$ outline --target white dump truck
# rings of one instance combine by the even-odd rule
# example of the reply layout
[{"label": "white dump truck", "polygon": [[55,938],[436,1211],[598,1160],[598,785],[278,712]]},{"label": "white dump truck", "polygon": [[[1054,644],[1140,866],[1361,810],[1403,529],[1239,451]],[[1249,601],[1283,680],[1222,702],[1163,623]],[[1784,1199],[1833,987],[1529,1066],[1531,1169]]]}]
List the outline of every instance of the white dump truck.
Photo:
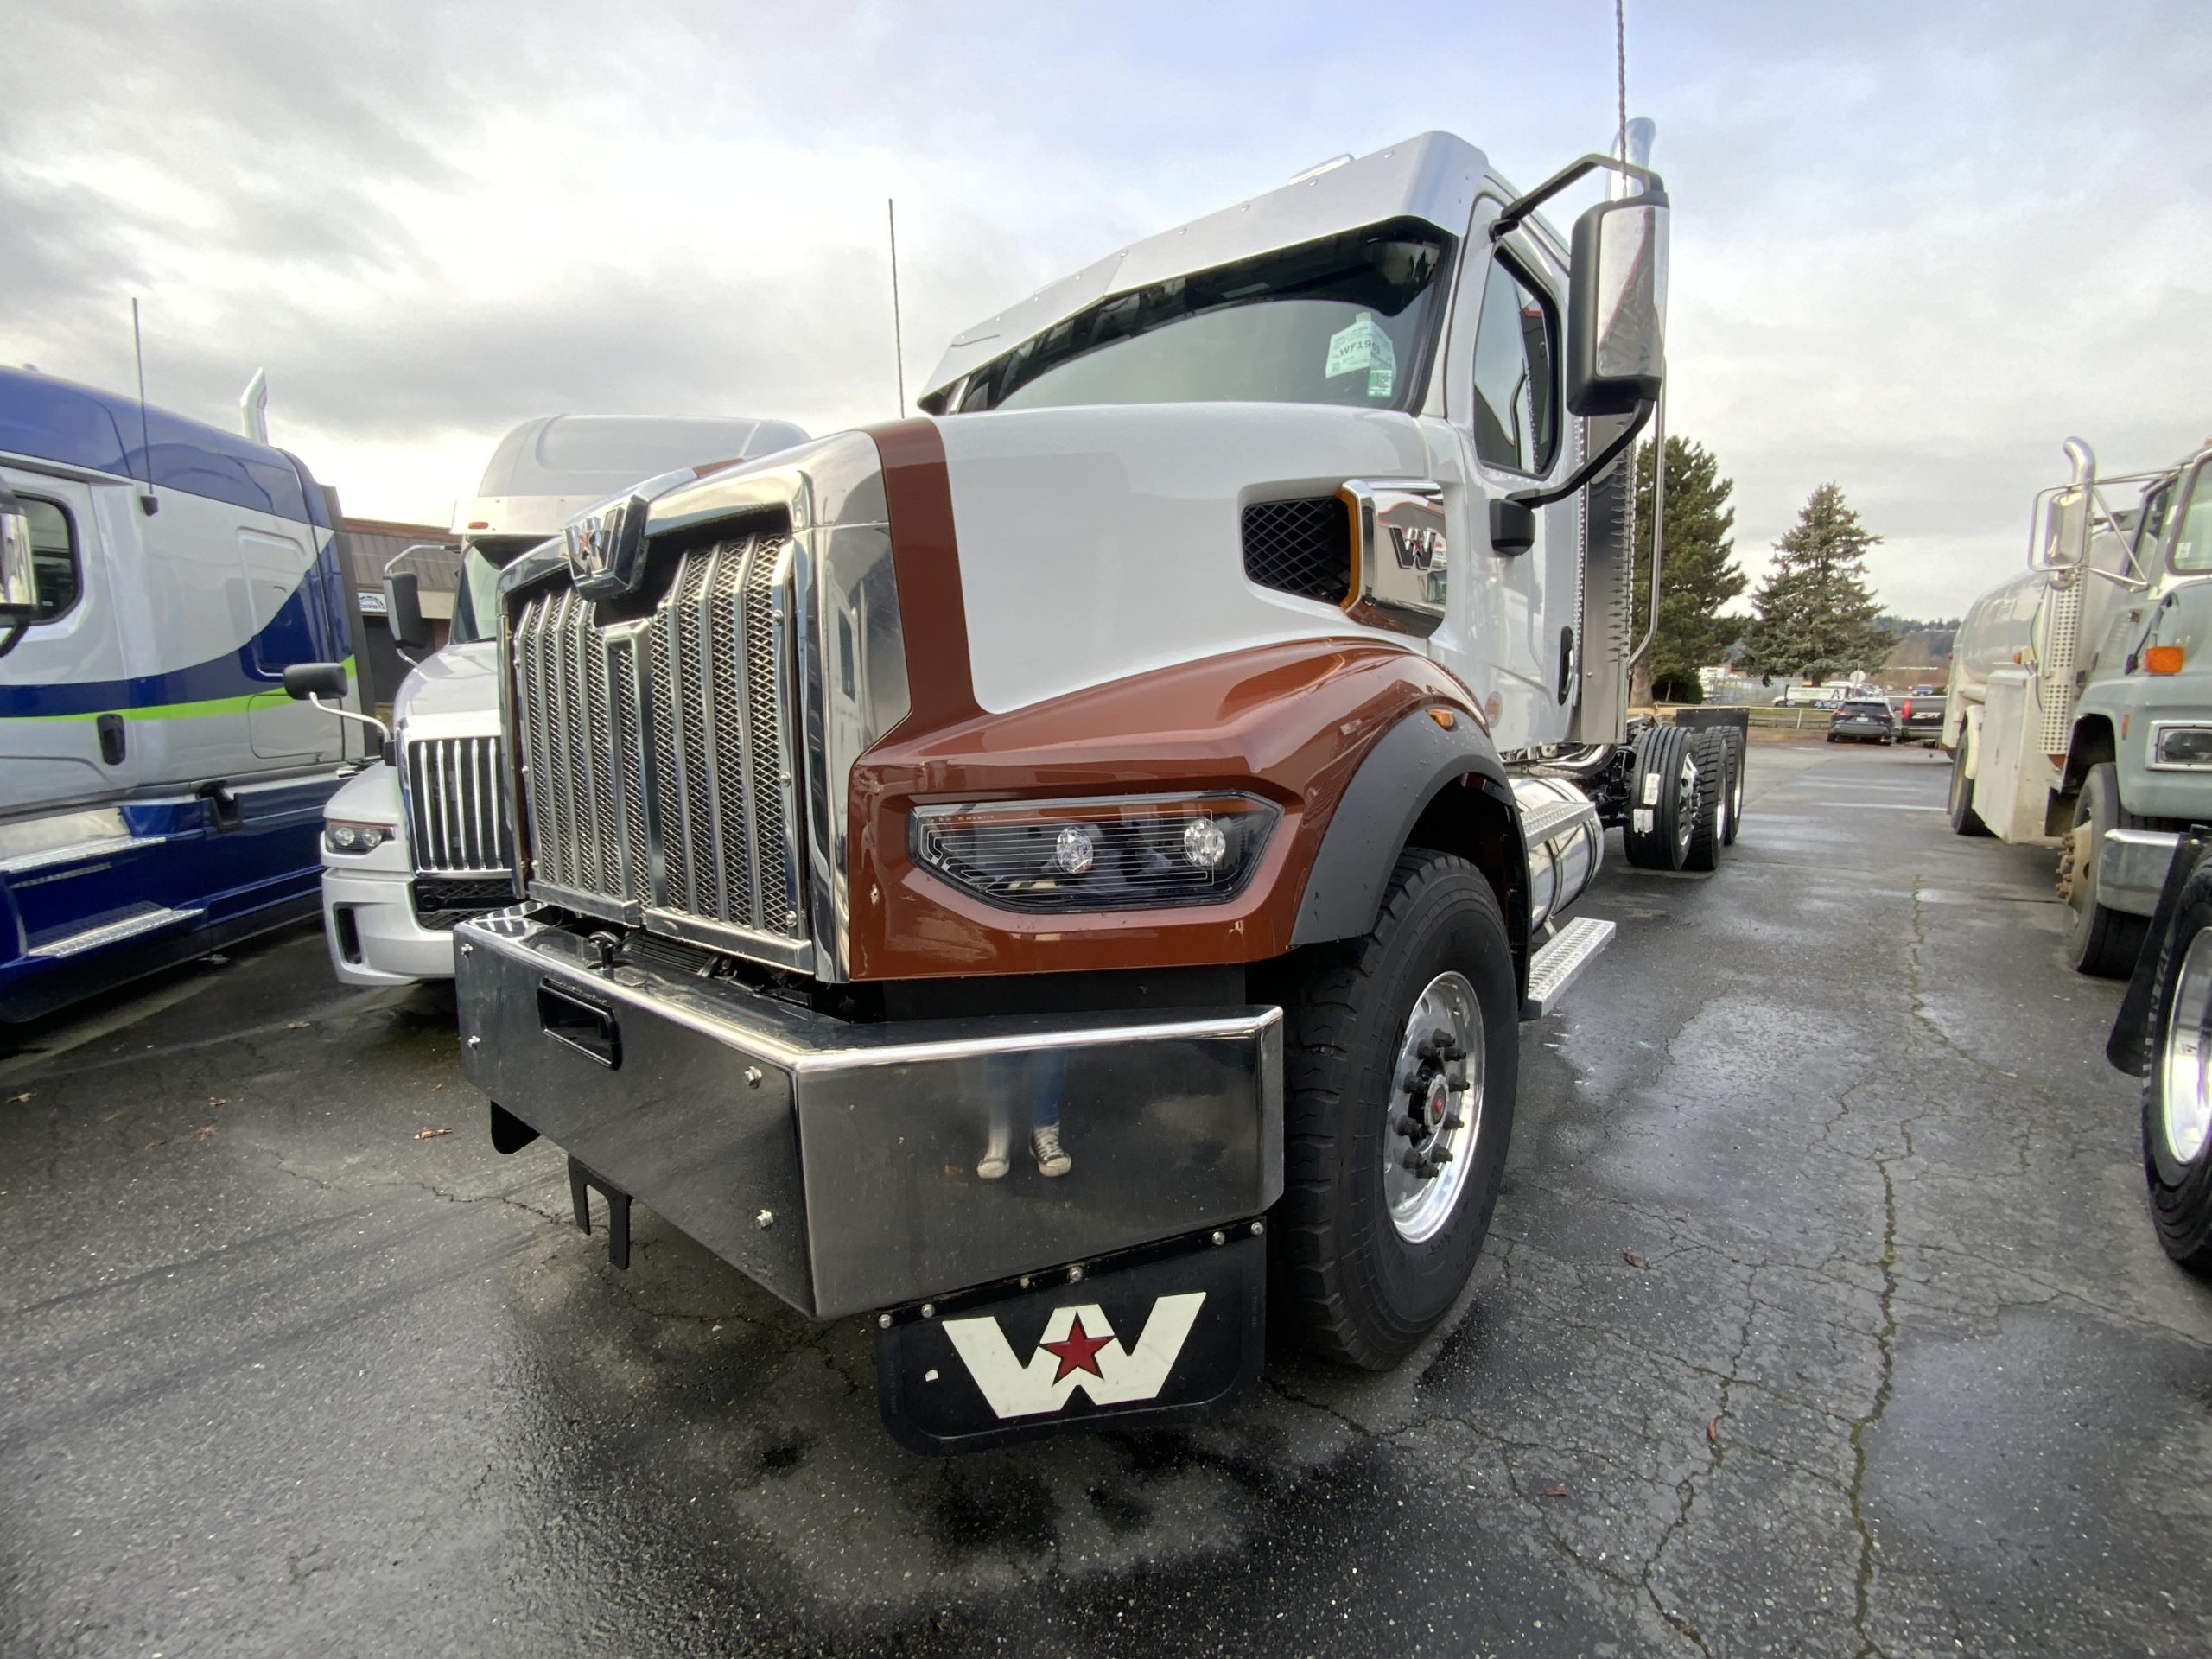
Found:
[{"label": "white dump truck", "polygon": [[[499,570],[595,502],[650,480],[664,486],[805,442],[802,428],[777,420],[558,415],[527,420],[497,445],[474,498],[457,505],[453,529],[464,553],[447,645],[414,667],[397,691],[383,765],[364,768],[328,800],[323,829],[321,899],[333,969],[344,983],[381,986],[452,976],[454,924],[512,901],[512,861],[499,749],[495,592]],[[428,646],[415,574],[399,568],[404,554],[386,578],[386,614],[403,650]]]},{"label": "white dump truck", "polygon": [[2199,480],[2212,459],[2212,446],[2168,467],[2101,480],[2088,444],[2069,439],[2069,480],[2037,497],[2027,569],[1984,594],[1969,610],[1956,637],[1942,741],[1953,760],[1948,817],[1955,832],[2057,847],[2059,887],[2072,909],[2069,957],[2082,972],[2118,977],[2133,970],[2182,828],[2212,819],[2212,489]]},{"label": "white dump truck", "polygon": [[[1660,399],[1668,201],[1654,174],[1590,156],[1523,195],[1467,143],[1432,132],[1116,251],[955,339],[912,419],[844,433],[680,486],[602,505],[501,575],[499,660],[521,906],[456,928],[462,1052],[502,1151],[543,1136],[565,1148],[578,1224],[603,1194],[613,1254],[626,1262],[633,1198],[813,1319],[870,1319],[885,1421],[911,1446],[960,1449],[1078,1423],[1136,1423],[1225,1405],[1257,1377],[1266,1323],[1351,1364],[1382,1368],[1408,1356],[1460,1295],[1491,1221],[1513,1122],[1521,1022],[1549,1010],[1612,926],[1570,912],[1617,823],[1637,866],[1713,868],[1738,817],[1741,733],[1628,724],[1628,673],[1637,646],[1624,460]],[[1557,235],[1535,209],[1580,178],[1610,168],[1624,186]]]}]

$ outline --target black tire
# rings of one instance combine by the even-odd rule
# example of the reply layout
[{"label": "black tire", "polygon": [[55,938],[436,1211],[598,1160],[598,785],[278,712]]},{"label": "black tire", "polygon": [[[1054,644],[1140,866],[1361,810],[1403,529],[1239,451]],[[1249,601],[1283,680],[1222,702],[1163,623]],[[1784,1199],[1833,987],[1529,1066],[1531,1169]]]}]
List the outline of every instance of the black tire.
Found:
[{"label": "black tire", "polygon": [[[2099,977],[2120,978],[2132,975],[2149,927],[2147,918],[2113,910],[2095,901],[2104,832],[2133,823],[2120,806],[2115,766],[2106,761],[2089,767],[2077,798],[2073,819],[2075,835],[2060,856],[2076,859],[2069,886],[2068,904],[2072,914],[2068,942],[2069,957],[2078,972]],[[2087,828],[2086,846],[2076,855],[2082,829]]]},{"label": "black tire", "polygon": [[[1503,913],[1487,879],[1465,858],[1412,848],[1401,855],[1375,929],[1363,939],[1309,949],[1286,961],[1280,986],[1286,1017],[1285,1191],[1269,1231],[1271,1316],[1276,1331],[1310,1349],[1366,1370],[1385,1370],[1403,1359],[1444,1317],[1464,1289],[1488,1230],[1504,1167],[1517,1086],[1519,997]],[[1416,1244],[1402,1237],[1386,1198],[1384,1160],[1398,1145],[1389,1123],[1397,1106],[1399,1047],[1424,990],[1445,973],[1460,974],[1472,988],[1483,1024],[1483,1086],[1452,1206],[1436,1233]]]},{"label": "black tire", "polygon": [[1683,868],[1692,825],[1686,813],[1694,809],[1694,801],[1685,802],[1681,777],[1689,734],[1671,725],[1645,728],[1635,745],[1629,819],[1623,830],[1624,850],[1630,864],[1640,868],[1676,872]]},{"label": "black tire", "polygon": [[1726,805],[1728,797],[1727,771],[1730,747],[1723,732],[1710,729],[1692,734],[1690,753],[1698,775],[1690,835],[1683,861],[1684,869],[1708,874],[1718,869],[1725,843]]},{"label": "black tire", "polygon": [[1829,743],[1834,743],[1840,741],[1834,733],[1831,732],[1827,734],[1826,741]]},{"label": "black tire", "polygon": [[1748,753],[1747,730],[1732,728],[1726,730],[1729,750],[1728,788],[1730,794],[1730,803],[1724,837],[1725,843],[1732,847],[1740,832],[1744,811]]},{"label": "black tire", "polygon": [[1992,833],[1972,805],[1973,780],[1968,775],[1970,736],[1967,728],[1962,727],[1952,758],[1952,772],[1947,810],[1950,825],[1955,834],[1970,837],[1988,837]]},{"label": "black tire", "polygon": [[[2191,1157],[2178,1157],[2169,1128],[2184,1098],[2192,1071],[2201,1089],[2203,1069],[2186,1063],[2169,1068],[2177,1040],[2202,1055],[2212,1049],[2212,1009],[2201,995],[2203,972],[2212,969],[2212,868],[2202,868],[2186,882],[2177,901],[2175,924],[2160,951],[2153,992],[2150,1068],[2143,1090],[2142,1130],[2145,1177],[2155,1230],[2169,1257],[2194,1273],[2212,1278],[2212,1143],[2198,1147]],[[2168,1084],[2177,1077],[2183,1085],[2170,1097]],[[2190,982],[2184,996],[2177,996],[2185,971]]]}]

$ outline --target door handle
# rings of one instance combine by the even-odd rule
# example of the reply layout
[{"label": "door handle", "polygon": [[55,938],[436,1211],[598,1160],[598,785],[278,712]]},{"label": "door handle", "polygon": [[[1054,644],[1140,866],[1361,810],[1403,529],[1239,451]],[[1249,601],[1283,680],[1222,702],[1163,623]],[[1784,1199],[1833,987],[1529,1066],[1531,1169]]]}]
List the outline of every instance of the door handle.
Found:
[{"label": "door handle", "polygon": [[108,766],[120,765],[124,760],[127,748],[127,726],[121,714],[110,712],[100,714],[95,721],[101,760]]}]

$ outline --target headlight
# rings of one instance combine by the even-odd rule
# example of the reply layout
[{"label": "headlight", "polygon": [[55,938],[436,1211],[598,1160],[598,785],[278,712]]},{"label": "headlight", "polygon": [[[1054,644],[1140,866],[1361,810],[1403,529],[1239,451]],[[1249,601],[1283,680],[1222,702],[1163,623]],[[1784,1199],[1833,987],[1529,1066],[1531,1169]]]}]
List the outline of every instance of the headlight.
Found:
[{"label": "headlight", "polygon": [[2189,767],[2212,766],[2212,726],[2177,726],[2158,728],[2154,739],[2152,764],[2164,766]]},{"label": "headlight", "polygon": [[1215,793],[924,807],[912,817],[912,852],[917,863],[996,906],[1029,912],[1092,912],[1219,903],[1236,896],[1249,880],[1280,814],[1273,804],[1243,794]]},{"label": "headlight", "polygon": [[396,835],[395,826],[386,823],[351,821],[327,821],[323,834],[323,844],[328,851],[358,855],[370,853]]}]

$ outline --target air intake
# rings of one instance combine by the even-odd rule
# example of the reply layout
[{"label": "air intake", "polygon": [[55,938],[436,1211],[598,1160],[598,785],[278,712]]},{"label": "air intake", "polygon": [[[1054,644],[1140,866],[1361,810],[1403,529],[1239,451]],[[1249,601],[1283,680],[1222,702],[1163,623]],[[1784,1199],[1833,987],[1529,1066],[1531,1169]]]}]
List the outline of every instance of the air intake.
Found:
[{"label": "air intake", "polygon": [[1332,496],[1254,503],[1244,507],[1243,517],[1243,556],[1246,577],[1257,585],[1332,604],[1341,604],[1350,593],[1350,519],[1344,501]]}]

